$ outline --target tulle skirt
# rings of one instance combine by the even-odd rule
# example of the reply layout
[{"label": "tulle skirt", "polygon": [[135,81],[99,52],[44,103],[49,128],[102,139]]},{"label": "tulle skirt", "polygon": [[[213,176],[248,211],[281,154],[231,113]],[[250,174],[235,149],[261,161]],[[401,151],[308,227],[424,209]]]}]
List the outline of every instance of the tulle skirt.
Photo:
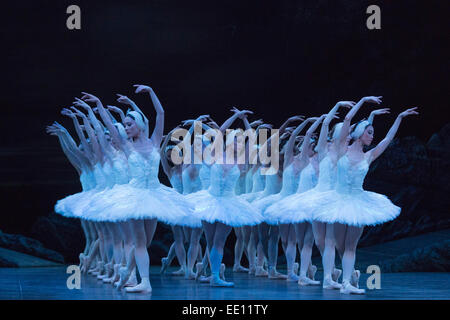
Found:
[{"label": "tulle skirt", "polygon": [[277,203],[286,196],[279,193],[277,193],[255,200],[252,204],[263,216],[265,222],[271,225],[279,225],[278,216],[273,216],[272,214],[268,213],[268,208],[273,205]]},{"label": "tulle skirt", "polygon": [[54,208],[55,212],[63,216],[71,218],[83,218],[84,208],[87,207],[92,198],[100,190],[92,189],[88,191],[83,191],[66,197],[60,200],[58,200]]},{"label": "tulle skirt", "polygon": [[400,214],[401,208],[395,205],[384,195],[373,192],[362,190],[355,191],[350,194],[343,193],[339,193],[335,190],[320,192],[311,189],[311,192],[305,193],[302,200],[297,203],[306,211],[309,212],[312,219],[326,223],[340,223],[353,226],[377,225],[394,219]]},{"label": "tulle skirt", "polygon": [[239,195],[239,197],[240,197],[246,201],[251,203],[252,202],[262,197],[263,191],[257,191],[259,192],[255,192],[247,193]]},{"label": "tulle skirt", "polygon": [[195,226],[188,216],[192,215],[194,207],[184,199],[184,197],[173,189],[161,184],[157,187],[147,189],[134,187],[128,184],[116,185],[113,188],[105,190],[93,196],[89,203],[84,209],[83,215],[86,219],[94,221],[106,221],[113,222],[124,221],[132,219],[138,220],[155,218],[159,221],[172,225],[177,225],[195,227]]},{"label": "tulle skirt", "polygon": [[208,190],[203,190],[185,196],[187,200],[195,206],[195,217],[210,223],[220,222],[233,227],[255,225],[263,222],[263,218],[261,214],[251,206],[252,205],[239,196],[215,196],[210,194]]},{"label": "tulle skirt", "polygon": [[307,222],[311,222],[311,216],[299,205],[299,201],[302,197],[303,193],[297,193],[280,199],[271,205],[264,211],[264,215],[267,223],[272,224],[286,224]]}]

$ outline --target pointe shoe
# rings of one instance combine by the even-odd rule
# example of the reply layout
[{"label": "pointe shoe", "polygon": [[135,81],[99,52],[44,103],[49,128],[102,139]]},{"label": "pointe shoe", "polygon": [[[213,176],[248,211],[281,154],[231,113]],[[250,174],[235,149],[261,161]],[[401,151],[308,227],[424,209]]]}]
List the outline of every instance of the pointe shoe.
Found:
[{"label": "pointe shoe", "polygon": [[137,285],[133,287],[128,287],[124,290],[129,293],[150,293],[152,292],[152,288],[150,284],[150,282],[148,278],[143,278],[140,284]]},{"label": "pointe shoe", "polygon": [[262,267],[257,266],[255,270],[255,277],[266,277],[268,276],[268,272]]},{"label": "pointe shoe", "polygon": [[282,279],[287,279],[287,275],[282,274],[278,272],[275,268],[270,268],[268,272],[268,278],[271,279],[281,280]]},{"label": "pointe shoe", "polygon": [[365,290],[363,289],[359,289],[351,285],[349,281],[344,281],[340,290],[340,293],[345,294],[365,294]]},{"label": "pointe shoe", "polygon": [[341,289],[342,287],[342,285],[332,279],[328,278],[323,280],[323,289],[334,290]]},{"label": "pointe shoe", "polygon": [[244,267],[240,265],[234,265],[233,268],[233,272],[240,273],[248,273],[249,271],[249,269]]},{"label": "pointe shoe", "polygon": [[351,276],[350,283],[353,286],[357,288],[359,288],[359,284],[360,272],[359,270],[354,270]]},{"label": "pointe shoe", "polygon": [[203,263],[199,262],[197,262],[196,265],[195,280],[197,280],[199,276],[203,274]]},{"label": "pointe shoe", "polygon": [[222,263],[220,267],[220,270],[219,275],[220,279],[225,280],[225,275],[224,277],[226,267],[224,263]]},{"label": "pointe shoe", "polygon": [[250,265],[248,273],[250,274],[248,275],[255,275],[256,267],[255,265]]},{"label": "pointe shoe", "polygon": [[164,274],[166,270],[169,265],[168,263],[168,259],[169,258],[165,257],[161,259],[161,267],[160,274]]},{"label": "pointe shoe", "polygon": [[185,274],[184,278],[187,280],[195,280],[196,276],[196,275],[197,274],[192,271],[187,271]]},{"label": "pointe shoe", "polygon": [[221,279],[220,279],[218,275],[217,274],[212,276],[211,275],[210,281],[210,285],[216,287],[230,287],[234,286],[234,283],[232,282],[228,282]]},{"label": "pointe shoe", "polygon": [[180,269],[171,273],[171,275],[176,276],[185,276],[185,272],[186,273],[183,267],[180,268]]},{"label": "pointe shoe", "polygon": [[311,265],[309,269],[308,267],[308,271],[307,273],[308,277],[312,280],[315,280],[315,277],[314,279],[317,269],[318,268],[314,265]]},{"label": "pointe shoe", "polygon": [[320,285],[320,281],[316,281],[304,276],[303,276],[299,278],[298,283],[301,286],[316,286]]},{"label": "pointe shoe", "polygon": [[96,279],[103,280],[111,277],[114,271],[113,267],[113,263],[109,262],[110,263],[105,264],[105,268],[104,269],[105,273],[96,277],[98,278]]},{"label": "pointe shoe", "polygon": [[103,279],[103,282],[106,283],[114,283],[119,280],[119,275],[118,271],[121,265],[119,264],[114,264],[113,271],[113,273],[111,277]]},{"label": "pointe shoe", "polygon": [[93,276],[98,276],[103,274],[105,270],[105,266],[104,262],[100,261],[99,261],[97,265],[98,265],[98,270],[93,272],[92,273]]},{"label": "pointe shoe", "polygon": [[293,272],[289,273],[288,271],[287,279],[285,279],[289,282],[298,282],[299,280],[299,276],[297,275]]},{"label": "pointe shoe", "polygon": [[335,268],[334,269],[332,273],[332,280],[336,282],[337,282],[342,273],[342,270]]},{"label": "pointe shoe", "polygon": [[207,276],[201,275],[198,279],[199,282],[202,283],[210,283],[211,279],[211,276]]},{"label": "pointe shoe", "polygon": [[299,263],[295,262],[293,265],[293,273],[296,275],[298,275],[299,267]]},{"label": "pointe shoe", "polygon": [[131,273],[128,269],[127,267],[120,267],[119,270],[119,275],[120,279],[117,285],[117,289],[120,290],[124,287],[131,275]]}]

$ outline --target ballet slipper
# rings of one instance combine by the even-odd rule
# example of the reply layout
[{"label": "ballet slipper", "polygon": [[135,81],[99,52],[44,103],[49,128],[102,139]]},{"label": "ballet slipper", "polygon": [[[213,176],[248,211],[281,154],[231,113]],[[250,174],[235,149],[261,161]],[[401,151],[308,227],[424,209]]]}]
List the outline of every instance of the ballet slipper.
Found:
[{"label": "ballet slipper", "polygon": [[250,274],[248,275],[255,275],[256,267],[255,265],[250,265],[248,273]]},{"label": "ballet slipper", "polygon": [[342,273],[342,270],[335,268],[334,269],[332,275],[332,280],[336,282],[337,282]]},{"label": "ballet slipper", "polygon": [[196,275],[197,274],[192,271],[188,271],[184,274],[186,275],[184,276],[186,280],[195,280],[196,276]]},{"label": "ballet slipper", "polygon": [[168,259],[169,258],[165,257],[161,259],[161,267],[160,274],[164,274],[169,265],[168,263]]},{"label": "ballet slipper", "polygon": [[150,293],[152,292],[152,288],[148,277],[144,277],[141,279],[141,283],[133,287],[127,287],[125,290],[126,292],[131,293]]},{"label": "ballet slipper", "polygon": [[255,270],[255,277],[267,277],[268,275],[268,273],[263,267],[257,266]]},{"label": "ballet slipper", "polygon": [[219,275],[217,274],[213,274],[210,279],[210,285],[214,287],[230,287],[234,286],[234,283],[232,282],[228,282],[224,280],[220,279]]},{"label": "ballet slipper", "polygon": [[103,280],[107,278],[110,278],[112,275],[114,270],[113,269],[113,264],[114,263],[110,262],[106,264],[105,265],[104,271],[105,273],[96,277],[98,278],[96,279]]},{"label": "ballet slipper", "polygon": [[119,264],[114,264],[113,270],[113,275],[111,277],[103,279],[103,282],[106,283],[115,283],[118,279],[119,281],[119,276],[118,271],[121,265]]},{"label": "ballet slipper", "polygon": [[341,289],[342,287],[342,285],[335,281],[331,278],[325,278],[323,282],[323,289],[334,290]]},{"label": "ballet slipper", "polygon": [[299,267],[299,263],[295,262],[293,265],[293,271],[295,275],[298,275]]},{"label": "ballet slipper", "polygon": [[211,279],[211,276],[207,276],[201,275],[198,279],[199,282],[202,283],[210,283]]},{"label": "ballet slipper", "polygon": [[365,294],[365,290],[363,289],[359,289],[351,285],[349,281],[344,281],[340,290],[340,293],[345,294]]},{"label": "ballet slipper", "polygon": [[360,272],[359,270],[354,270],[351,276],[350,283],[353,286],[357,288],[359,288],[359,284]]},{"label": "ballet slipper", "polygon": [[225,271],[226,267],[224,263],[221,263],[220,268],[220,270],[219,275],[220,279],[225,280]]},{"label": "ballet slipper", "polygon": [[171,273],[171,275],[176,276],[185,276],[185,272],[186,273],[184,268],[182,266],[180,269]]},{"label": "ballet slipper", "polygon": [[299,280],[299,276],[297,275],[293,272],[289,273],[288,273],[286,281],[287,280],[289,282],[298,282]]},{"label": "ballet slipper", "polygon": [[307,276],[308,274],[308,278],[312,279],[310,280],[315,280],[315,277],[314,279],[317,269],[318,268],[314,265],[311,265],[308,269]]},{"label": "ballet slipper", "polygon": [[234,265],[233,268],[233,272],[240,273],[248,273],[249,271],[249,269],[244,267],[240,265]]},{"label": "ballet slipper", "polygon": [[271,279],[275,280],[279,280],[283,279],[283,280],[287,279],[287,276],[278,272],[275,268],[270,267],[268,271],[268,278]]},{"label": "ballet slipper", "polygon": [[196,265],[195,280],[197,280],[199,276],[203,274],[203,263],[201,262],[197,262]]},{"label": "ballet slipper", "polygon": [[305,276],[301,276],[298,281],[299,286],[315,286],[320,285],[320,281],[316,281],[309,278]]},{"label": "ballet slipper", "polygon": [[137,285],[138,284],[136,274],[136,269],[133,269],[130,276],[128,280],[125,284],[124,287],[133,287]]},{"label": "ballet slipper", "polygon": [[119,269],[119,273],[120,279],[117,285],[117,289],[120,290],[124,287],[131,275],[131,273],[127,267],[120,267]]},{"label": "ballet slipper", "polygon": [[98,271],[91,272],[93,276],[97,276],[102,275],[105,270],[105,263],[103,261],[99,261],[98,264]]}]

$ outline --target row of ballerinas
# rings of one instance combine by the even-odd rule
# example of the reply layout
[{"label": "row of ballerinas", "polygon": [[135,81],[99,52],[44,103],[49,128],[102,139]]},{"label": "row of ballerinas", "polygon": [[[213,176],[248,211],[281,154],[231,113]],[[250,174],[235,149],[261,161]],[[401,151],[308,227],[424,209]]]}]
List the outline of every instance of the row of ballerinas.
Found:
[{"label": "row of ballerinas", "polygon": [[[279,169],[269,175],[264,174],[265,164],[251,163],[247,156],[243,164],[237,161],[237,150],[245,150],[248,156],[255,147],[248,142],[237,139],[233,133],[227,134],[224,146],[197,134],[187,142],[193,153],[203,152],[211,143],[215,153],[214,161],[177,164],[171,156],[177,147],[171,138],[177,127],[164,136],[164,109],[151,87],[136,84],[136,93],[149,93],[156,112],[154,128],[150,136],[149,120],[130,98],[120,94],[117,101],[130,107],[126,113],[114,106],[104,107],[99,98],[85,92],[80,99],[76,98],[71,109],[63,109],[62,114],[71,118],[80,142],[79,146],[65,128],[56,122],[46,130],[57,137],[65,154],[79,174],[83,191],[58,201],[54,211],[67,217],[80,219],[86,239],[85,249],[80,255],[80,266],[83,273],[89,273],[128,292],[151,292],[148,249],[152,241],[158,221],[171,226],[174,240],[167,257],[163,258],[161,272],[165,271],[175,256],[182,268],[174,274],[220,287],[234,286],[224,278],[225,266],[222,262],[225,242],[233,228],[236,235],[233,271],[296,282],[302,286],[321,284],[313,278],[317,268],[310,262],[314,242],[321,253],[324,273],[322,285],[323,289],[338,289],[342,293],[364,294],[358,283],[360,272],[354,268],[356,248],[364,226],[380,224],[398,217],[401,209],[392,203],[386,196],[363,190],[363,182],[371,162],[382,154],[394,137],[403,118],[418,113],[415,107],[400,113],[384,139],[373,148],[365,152],[365,146],[371,146],[374,134],[373,116],[389,113],[389,109],[379,109],[371,112],[369,119],[351,125],[353,118],[364,104],[381,104],[381,97],[364,97],[357,103],[350,101],[339,101],[327,114],[309,118],[295,116],[288,119],[279,129]],[[200,122],[203,130],[215,129],[224,134],[238,118],[246,129],[270,129],[271,125],[259,120],[248,122],[252,111],[233,108],[231,117],[219,126],[208,114],[181,123],[192,135],[194,124]],[[277,272],[278,244],[280,239],[287,263],[287,275]],[[168,187],[160,183],[158,176],[160,163],[172,186]],[[344,119],[329,130],[330,124],[344,108],[349,110]],[[226,161],[226,148],[234,144],[234,161]],[[342,270],[335,268],[335,250],[342,261]],[[245,252],[250,268],[244,268],[240,262]],[[203,233],[207,242],[203,255],[200,241]],[[296,263],[297,247],[300,253],[300,265]],[[142,280],[137,284],[136,269]],[[272,136],[264,143],[271,144]],[[288,126],[295,122],[301,122],[296,126]]]}]

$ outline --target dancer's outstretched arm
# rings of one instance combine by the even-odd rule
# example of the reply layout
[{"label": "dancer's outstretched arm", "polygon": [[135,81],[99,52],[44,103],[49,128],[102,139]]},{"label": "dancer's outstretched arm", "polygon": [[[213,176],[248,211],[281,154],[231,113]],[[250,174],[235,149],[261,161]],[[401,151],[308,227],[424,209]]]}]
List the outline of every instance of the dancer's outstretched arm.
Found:
[{"label": "dancer's outstretched arm", "polygon": [[340,107],[350,108],[354,106],[356,102],[348,101],[340,101],[333,107],[327,115],[322,124],[320,133],[317,145],[318,154],[319,158],[319,162],[324,158],[327,153],[327,139],[329,131],[329,125],[334,118],[337,118],[337,112]]},{"label": "dancer's outstretched arm", "polygon": [[[82,99],[89,102],[94,102],[96,105],[100,116],[104,122],[110,133],[111,138],[118,147],[128,155],[129,151],[128,145],[126,140],[122,138],[112,120],[110,115],[104,107],[99,98],[91,94],[83,92],[83,96]],[[100,123],[92,111],[89,105],[82,100],[77,99],[78,105],[86,110],[89,114],[89,118],[93,123],[96,130],[100,130]],[[103,148],[110,158],[112,156],[109,152],[110,149],[108,144],[107,144],[103,130],[101,130],[100,135],[100,140]]]},{"label": "dancer's outstretched arm", "polygon": [[128,105],[135,111],[142,115],[145,127],[144,132],[146,138],[149,138],[149,123],[148,119],[135,102],[125,95],[118,94],[117,93],[118,97],[117,101],[126,105]]},{"label": "dancer's outstretched arm", "polygon": [[373,124],[374,117],[377,115],[388,114],[390,113],[390,109],[388,108],[385,108],[381,109],[373,110],[370,114],[369,119],[368,117],[368,122],[371,124]]},{"label": "dancer's outstretched arm", "polygon": [[[152,134],[150,138],[155,146],[160,146],[162,139],[164,128],[164,110],[158,98],[152,88],[148,86],[142,85],[134,85],[136,88],[136,93],[147,92],[149,93],[155,109],[156,113],[156,120],[154,129]],[[148,127],[148,119],[147,121],[144,115],[144,121],[146,121]]]},{"label": "dancer's outstretched arm", "polygon": [[114,112],[119,114],[120,118],[122,123],[124,123],[125,119],[125,115],[122,109],[119,108],[115,106],[109,105],[107,105],[107,110],[110,115],[113,116],[111,112]]},{"label": "dancer's outstretched arm", "polygon": [[299,125],[297,127],[291,134],[285,148],[283,168],[287,168],[289,164],[293,161],[294,152],[294,148],[297,136],[298,136],[301,131],[305,128],[307,124],[316,120],[317,118],[312,117],[305,120]]},{"label": "dancer's outstretched arm", "polygon": [[230,117],[220,126],[219,130],[220,130],[223,135],[229,127],[233,124],[236,119],[242,117],[247,114],[253,114],[253,112],[249,110],[244,110],[237,112],[235,112],[235,108],[233,109],[232,107],[231,111],[235,113]]},{"label": "dancer's outstretched arm", "polygon": [[279,135],[281,136],[285,132],[288,127],[289,124],[295,121],[302,121],[306,118],[303,116],[296,115],[298,116],[293,116],[289,118],[280,126],[279,131]]},{"label": "dancer's outstretched arm", "polygon": [[308,154],[308,150],[311,143],[311,139],[312,135],[316,130],[320,124],[325,118],[326,114],[314,119],[315,121],[307,131],[303,139],[300,155],[299,154],[298,160],[300,164],[301,168],[307,165],[309,161]]},{"label": "dancer's outstretched arm", "polygon": [[[101,148],[101,151],[107,160],[112,160],[113,156],[111,153],[111,147],[109,143],[108,143],[106,139],[103,125],[99,122],[89,105],[81,99],[75,98],[76,100],[73,105],[84,108],[88,113],[88,118],[90,122],[93,126],[95,133],[97,137],[97,140]],[[83,113],[74,107],[71,108],[81,113]]]},{"label": "dancer's outstretched arm", "polygon": [[365,102],[380,104],[382,96],[377,97],[373,96],[368,96],[362,98],[358,103],[354,105],[350,111],[347,114],[343,122],[339,137],[338,142],[339,157],[345,154],[346,150],[347,152],[346,140],[349,133],[351,121],[357,112]]},{"label": "dancer's outstretched arm", "polygon": [[63,131],[57,126],[55,121],[54,125],[47,126],[47,130],[45,131],[51,135],[57,136],[62,149],[64,153],[69,161],[79,174],[81,174],[81,167],[82,169],[81,163],[80,163],[78,158],[70,151],[65,142],[62,136],[64,135]]},{"label": "dancer's outstretched arm", "polygon": [[417,109],[419,108],[415,107],[406,110],[399,114],[387,134],[385,138],[374,148],[369,151],[368,150],[369,156],[369,162],[373,161],[381,155],[386,149],[395,136],[396,132],[397,132],[401,122],[404,117],[412,115],[418,115]]},{"label": "dancer's outstretched arm", "polygon": [[88,143],[81,127],[78,121],[77,117],[72,111],[67,108],[62,108],[64,109],[61,111],[61,115],[62,114],[69,117],[73,120],[73,122],[76,132],[85,151],[86,156],[88,157],[92,165],[93,163],[93,151],[92,146]]},{"label": "dancer's outstretched arm", "polygon": [[85,128],[92,145],[93,149],[93,154],[95,157],[94,162],[99,162],[102,164],[104,163],[104,159],[101,148],[98,141],[93,128],[92,127],[88,119],[85,114],[76,109],[77,108],[71,107],[75,111],[75,115],[82,118],[83,122]]}]

